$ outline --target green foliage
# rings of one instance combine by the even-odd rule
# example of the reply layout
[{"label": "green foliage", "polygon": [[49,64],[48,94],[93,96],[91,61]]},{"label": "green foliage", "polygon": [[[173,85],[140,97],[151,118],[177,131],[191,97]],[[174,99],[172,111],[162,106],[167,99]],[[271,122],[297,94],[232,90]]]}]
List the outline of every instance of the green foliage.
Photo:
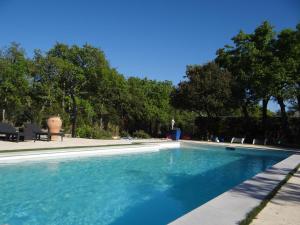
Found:
[{"label": "green foliage", "polygon": [[25,57],[25,53],[23,49],[16,43],[12,43],[11,46],[1,51],[0,54],[0,108],[4,111],[2,111],[4,119],[16,122],[23,112],[30,101],[28,96],[30,84],[29,75],[29,65],[28,61]]},{"label": "green foliage", "polygon": [[109,131],[108,131],[101,129],[98,127],[97,126],[95,127],[84,125],[82,126],[81,126],[77,129],[77,133],[78,137],[82,138],[86,138],[103,139],[111,139],[112,137],[112,133]]},{"label": "green foliage", "polygon": [[231,72],[236,85],[233,86],[234,98],[237,105],[241,106],[243,112],[245,117],[249,117],[249,107],[253,107],[257,102],[262,101],[262,121],[263,129],[266,129],[267,113],[267,107],[268,103],[271,98],[276,99],[281,109],[282,127],[288,133],[288,124],[285,101],[288,100],[294,102],[293,99],[297,99],[299,104],[300,97],[299,92],[300,85],[299,80],[299,62],[300,54],[299,47],[300,45],[299,24],[296,31],[285,29],[277,37],[272,27],[268,22],[264,22],[257,27],[253,33],[247,34],[241,31],[239,34],[232,38],[235,46],[227,46],[217,51],[217,56],[216,60],[222,67],[226,68]]},{"label": "green foliage", "polygon": [[174,110],[174,114],[175,126],[176,128],[180,128],[184,133],[186,135],[190,135],[188,136],[194,137],[197,132],[197,127],[195,123],[195,119],[197,118],[198,114],[195,112],[187,110]]},{"label": "green foliage", "polygon": [[[275,115],[267,110],[268,101],[272,99],[276,100],[280,106],[281,125],[275,124],[274,129],[285,130],[287,135],[289,129],[292,134],[290,140],[295,140],[299,132],[288,116],[300,110],[300,24],[294,29],[284,29],[277,36],[272,26],[268,22],[264,22],[251,33],[240,32],[232,38],[233,46],[227,45],[217,51],[217,56],[214,61],[203,65],[193,65],[187,66],[185,79],[175,87],[170,81],[159,81],[132,77],[126,78],[115,69],[110,66],[102,50],[87,44],[82,46],[57,43],[46,53],[36,50],[32,59],[26,58],[25,52],[18,44],[14,43],[0,51],[0,109],[2,113],[2,118],[17,125],[21,125],[25,122],[35,122],[44,124],[47,118],[52,115],[59,115],[63,120],[63,125],[66,132],[71,132],[73,136],[96,138],[109,138],[120,135],[126,136],[130,133],[143,138],[151,136],[164,138],[170,129],[172,117],[176,120],[175,127],[180,127],[184,134],[198,136],[204,126],[198,123],[201,119],[209,117],[213,121],[206,125],[207,129],[220,130],[231,129],[231,125],[237,127],[237,132],[243,132],[247,126],[240,127],[234,124],[227,126],[223,118],[230,117],[235,118],[244,115],[245,121],[254,119],[253,125],[260,121],[261,114],[265,129],[268,124],[267,118]],[[288,101],[291,107],[292,112],[286,112],[286,105]],[[261,126],[254,129],[262,130]]]},{"label": "green foliage", "polygon": [[120,136],[123,137],[130,137],[131,136],[129,132],[124,130],[122,132],[121,130]]},{"label": "green foliage", "polygon": [[173,87],[171,82],[167,81],[162,82],[132,77],[128,79],[128,94],[126,111],[128,128],[131,133],[137,129],[144,129],[149,133],[154,136],[159,136],[161,131],[166,131],[172,118],[172,108],[170,104],[170,95],[172,91]]},{"label": "green foliage", "polygon": [[[19,121],[20,124],[31,121],[43,124],[50,115],[59,115],[63,120],[64,130],[72,132],[72,136],[91,137],[98,137],[118,135],[119,130],[127,130],[131,133],[139,129],[144,130],[155,136],[163,135],[169,128],[173,109],[170,103],[170,94],[173,88],[172,83],[167,81],[162,82],[151,80],[135,78],[126,79],[113,68],[111,68],[102,51],[89,45],[80,47],[76,45],[70,46],[58,43],[46,53],[36,50],[32,59],[26,59],[24,51],[16,44],[12,44],[9,48],[1,50],[0,59],[0,92],[2,97],[0,101],[0,107],[5,113],[6,119],[15,123]],[[92,127],[99,127],[100,131],[94,132]],[[109,131],[107,135],[103,130]]]},{"label": "green foliage", "polygon": [[272,94],[273,74],[271,67],[274,58],[273,55],[273,46],[275,35],[273,28],[268,22],[265,22],[254,30],[252,34],[247,34],[241,31],[234,37],[232,39],[235,46],[230,46],[226,45],[224,48],[217,50],[217,55],[216,62],[230,71],[235,82],[233,86],[234,100],[237,105],[241,106],[245,117],[249,117],[248,108],[254,106],[258,101],[263,99],[266,103],[263,107],[263,113],[266,113],[267,104]]},{"label": "green foliage", "polygon": [[231,74],[227,71],[218,67],[218,65],[214,63],[209,63],[202,66],[194,65],[196,66],[188,66],[186,74],[186,80],[180,83],[173,96],[174,100],[174,105],[181,108],[193,110],[197,112],[201,115],[204,115],[209,117],[213,116],[224,115],[228,113],[229,106],[231,95],[231,90],[230,86],[231,78]]},{"label": "green foliage", "polygon": [[94,134],[93,138],[100,139],[111,139],[112,137],[112,133],[110,131],[101,129],[102,130],[95,131],[95,136]]},{"label": "green foliage", "polygon": [[140,130],[136,130],[138,131],[133,132],[133,137],[139,138],[146,139],[150,138],[150,135],[145,132],[146,131]]},{"label": "green foliage", "polygon": [[81,126],[77,129],[77,133],[78,137],[85,138],[92,138],[93,136],[94,129],[92,127],[84,125],[85,126]]}]

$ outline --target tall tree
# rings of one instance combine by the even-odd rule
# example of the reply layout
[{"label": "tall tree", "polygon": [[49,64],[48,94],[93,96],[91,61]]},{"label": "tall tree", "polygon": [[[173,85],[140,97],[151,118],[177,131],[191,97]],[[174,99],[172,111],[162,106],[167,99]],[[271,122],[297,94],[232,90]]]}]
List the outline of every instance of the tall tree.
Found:
[{"label": "tall tree", "polygon": [[12,43],[8,48],[4,49],[0,52],[0,96],[1,94],[0,102],[0,106],[2,110],[2,120],[9,120],[15,122],[17,121],[18,117],[22,115],[27,104],[29,100],[28,98],[29,86],[29,63],[25,56],[25,51],[16,43]]},{"label": "tall tree", "polygon": [[253,49],[253,43],[251,43],[251,35],[247,34],[241,31],[236,36],[232,38],[235,47],[227,45],[217,51],[217,58],[214,60],[223,68],[225,68],[231,72],[232,76],[232,82],[231,86],[232,90],[232,96],[233,104],[238,107],[241,107],[244,116],[247,120],[249,117],[249,111],[253,106],[257,104],[257,98],[252,87],[251,82],[252,71],[251,64],[253,59],[249,50]]},{"label": "tall tree", "polygon": [[58,114],[62,115],[64,112],[65,102],[63,89],[61,88],[60,79],[60,71],[58,67],[58,63],[59,59],[55,57],[42,54],[41,50],[36,50],[33,59],[33,67],[31,72],[33,79],[31,86],[30,99],[31,97],[31,103],[28,108],[29,113],[31,113],[30,118],[34,121],[40,123],[42,119],[47,117],[50,115]]},{"label": "tall tree", "polygon": [[230,84],[231,80],[231,74],[225,69],[221,69],[217,64],[213,63],[209,63],[202,66],[196,65],[187,67],[185,81],[180,82],[173,96],[175,106],[195,111],[200,115],[210,117],[228,115],[228,110],[230,104],[231,90]]},{"label": "tall tree", "polygon": [[284,91],[284,95],[288,95],[287,98],[292,100],[296,99],[298,107],[298,111],[300,111],[300,24],[298,24],[295,30],[289,29],[285,29],[278,34],[278,39],[276,43],[276,55],[286,73],[286,77],[285,78],[287,86]]},{"label": "tall tree", "polygon": [[[270,69],[273,76],[273,79],[271,84],[272,88],[272,94],[277,101],[280,107],[282,123],[282,127],[285,133],[289,133],[288,129],[289,128],[285,102],[292,99],[297,99],[297,96],[299,96],[300,82],[299,74],[300,50],[300,34],[299,30],[300,26],[298,24],[298,32],[291,29],[285,29],[281,31],[276,39],[273,44],[273,58],[270,64]],[[299,97],[298,99],[298,106],[299,104]]]},{"label": "tall tree", "polygon": [[267,112],[267,106],[272,94],[272,83],[274,79],[274,75],[270,66],[273,62],[274,59],[273,54],[273,46],[275,35],[273,28],[269,23],[265,21],[259,27],[255,29],[254,34],[252,34],[252,41],[254,44],[254,50],[253,48],[251,56],[253,59],[252,68],[253,72],[252,83],[254,90],[257,93],[258,97],[262,99],[262,118],[263,130],[267,129],[266,128]]},{"label": "tall tree", "polygon": [[155,136],[159,135],[161,129],[166,130],[168,126],[168,124],[172,117],[172,113],[170,103],[170,95],[173,88],[171,82],[167,81],[163,81],[163,82],[137,78],[135,77],[130,77],[128,80],[128,99],[127,103],[128,121],[128,127],[131,132],[138,129],[144,129],[149,133]]},{"label": "tall tree", "polygon": [[71,63],[62,60],[58,62],[58,68],[60,69],[61,83],[67,96],[70,96],[72,108],[71,112],[71,121],[72,127],[71,131],[72,137],[76,137],[76,131],[78,107],[78,102],[77,98],[79,98],[83,86],[85,81],[81,68],[78,67]]},{"label": "tall tree", "polygon": [[250,99],[262,101],[262,126],[264,131],[266,127],[267,113],[267,106],[272,94],[272,84],[274,77],[271,67],[274,59],[273,54],[273,46],[275,39],[275,34],[271,25],[267,22],[263,22],[252,34],[246,34],[242,31],[232,39],[235,45],[236,46],[225,46],[225,48],[218,50],[217,55],[218,55],[216,61],[220,63],[220,65],[232,72],[234,78],[243,91],[241,91],[245,103],[248,104]]},{"label": "tall tree", "polygon": [[65,95],[70,97],[71,105],[71,110],[69,111],[70,115],[72,128],[71,129],[72,137],[76,137],[76,129],[78,113],[78,99],[83,91],[83,87],[85,86],[86,81],[83,72],[82,68],[80,66],[84,67],[85,66],[82,62],[82,58],[80,56],[80,49],[78,46],[74,46],[70,47],[66,45],[58,43],[48,52],[48,56],[56,58],[55,66],[59,73],[60,78],[59,85],[60,83],[60,88],[64,91]]}]

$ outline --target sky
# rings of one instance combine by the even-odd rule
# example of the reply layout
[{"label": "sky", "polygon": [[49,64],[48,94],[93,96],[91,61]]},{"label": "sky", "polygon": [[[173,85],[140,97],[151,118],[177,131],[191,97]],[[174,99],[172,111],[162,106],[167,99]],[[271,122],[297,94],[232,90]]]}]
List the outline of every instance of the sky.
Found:
[{"label": "sky", "polygon": [[[25,0],[0,0],[0,47],[5,47],[13,41],[21,44],[30,58],[33,54],[33,50],[37,48],[46,51],[57,42],[62,42],[70,45],[74,44],[81,45],[87,43],[100,48],[104,51],[110,65],[126,76],[137,76],[160,80],[171,80],[175,84],[182,80],[185,73],[186,65],[205,63],[215,58],[216,50],[231,42],[231,38],[241,30],[251,32],[266,19],[274,26],[276,31],[286,28],[295,28],[296,24],[300,22],[300,0],[150,0]],[[279,109],[273,102],[269,108],[273,110]]]}]

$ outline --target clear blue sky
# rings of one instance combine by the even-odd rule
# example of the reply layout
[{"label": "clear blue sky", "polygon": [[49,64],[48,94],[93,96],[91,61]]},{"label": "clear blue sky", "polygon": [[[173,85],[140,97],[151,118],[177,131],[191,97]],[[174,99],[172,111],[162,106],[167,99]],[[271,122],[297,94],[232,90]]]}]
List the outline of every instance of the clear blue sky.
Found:
[{"label": "clear blue sky", "polygon": [[251,32],[263,21],[268,19],[277,31],[287,27],[294,28],[300,21],[300,0],[182,0],[150,0],[146,1],[140,0],[57,0],[0,0],[0,48],[14,41],[21,43],[30,57],[36,47],[46,51],[57,42],[82,45],[88,43],[101,48],[105,53],[111,65],[126,76],[146,76],[152,79],[165,80],[172,80],[175,84],[179,82],[185,73],[185,67],[189,64],[199,64],[204,63],[214,58],[217,49],[231,43],[230,39],[241,29],[247,32]]}]

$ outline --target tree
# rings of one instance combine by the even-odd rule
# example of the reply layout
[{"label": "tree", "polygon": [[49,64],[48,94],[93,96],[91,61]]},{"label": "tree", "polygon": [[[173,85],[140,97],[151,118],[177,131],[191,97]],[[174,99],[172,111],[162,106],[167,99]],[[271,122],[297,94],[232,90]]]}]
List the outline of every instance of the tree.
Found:
[{"label": "tree", "polygon": [[[243,108],[245,108],[251,100],[255,102],[261,99],[262,103],[262,126],[264,131],[266,127],[267,113],[267,106],[272,94],[274,75],[271,66],[274,64],[273,45],[275,41],[275,33],[272,26],[268,22],[264,21],[259,27],[258,26],[252,34],[246,34],[242,31],[236,36],[231,39],[234,41],[235,46],[225,46],[225,48],[218,50],[217,55],[218,55],[216,61],[223,67],[228,69],[232,74],[237,83],[237,85],[241,87],[241,96],[245,105]],[[246,114],[246,110],[244,109],[245,114]]]},{"label": "tree", "polygon": [[190,66],[187,67],[186,76],[186,80],[179,83],[174,94],[173,93],[174,106],[195,111],[200,115],[210,117],[228,115],[228,109],[230,104],[231,90],[230,84],[231,80],[231,74],[225,69],[220,68],[217,64],[212,62],[202,66],[198,65]]},{"label": "tree", "polygon": [[56,60],[54,65],[59,73],[59,79],[60,89],[63,90],[65,96],[70,97],[71,105],[71,110],[69,110],[72,128],[71,129],[72,137],[76,137],[76,131],[78,112],[78,99],[82,93],[86,82],[82,67],[86,65],[82,63],[82,59],[80,56],[80,47],[76,46],[69,47],[69,46],[58,43],[46,54],[50,57],[54,57]]},{"label": "tree", "polygon": [[[284,74],[279,80],[281,85],[279,85],[279,91],[275,94],[279,95],[279,100],[284,99],[296,100],[298,105],[298,111],[300,111],[300,24],[298,24],[295,30],[289,29],[285,29],[281,31],[275,44],[275,54],[277,62],[276,66],[281,68],[281,70]],[[281,100],[280,106],[283,105]],[[284,114],[283,110],[281,110]]]},{"label": "tree", "polygon": [[267,112],[267,106],[272,94],[272,84],[274,79],[274,75],[270,66],[273,62],[274,59],[273,54],[273,46],[275,34],[272,27],[269,23],[265,21],[262,25],[255,29],[254,33],[252,36],[252,40],[254,44],[253,54],[250,55],[253,57],[252,70],[253,72],[252,83],[254,91],[261,100],[262,98],[262,120],[263,130],[267,129],[266,128]]},{"label": "tree", "polygon": [[135,77],[130,77],[128,80],[128,99],[127,103],[128,121],[128,127],[131,132],[142,129],[155,136],[159,136],[161,131],[166,131],[168,128],[168,124],[172,117],[172,111],[170,103],[170,95],[173,87],[171,82],[167,81],[163,81],[163,82],[137,78]]},{"label": "tree", "polygon": [[29,101],[28,97],[29,87],[29,63],[25,56],[25,51],[21,48],[19,44],[13,43],[6,49],[3,49],[0,54],[0,96],[1,94],[0,102],[0,106],[2,110],[2,120],[9,120],[15,122],[17,121],[19,117],[23,115],[24,110]]},{"label": "tree", "polygon": [[253,43],[251,43],[251,37],[249,34],[245,34],[242,30],[236,36],[232,38],[235,46],[231,46],[227,45],[223,48],[217,51],[217,57],[215,60],[221,67],[226,69],[231,72],[232,76],[232,82],[231,86],[232,92],[232,102],[234,106],[240,107],[243,114],[246,119],[250,118],[249,117],[249,110],[257,104],[257,98],[252,87],[251,82],[252,70],[251,65],[252,57],[250,57],[251,53],[249,50],[253,49]]},{"label": "tree", "polygon": [[61,60],[62,61],[58,61],[58,65],[57,65],[60,71],[61,83],[63,86],[66,95],[70,97],[71,101],[72,109],[70,112],[71,116],[71,121],[72,127],[71,131],[72,137],[76,137],[76,129],[77,121],[78,105],[77,98],[79,98],[80,94],[81,91],[85,81],[82,70],[78,67],[71,63]]},{"label": "tree", "polygon": [[33,79],[31,86],[30,97],[31,101],[28,108],[30,115],[31,120],[40,123],[42,119],[49,117],[49,115],[55,115],[60,114],[62,117],[64,113],[65,101],[63,89],[61,89],[60,78],[60,71],[58,67],[58,63],[59,59],[55,57],[45,55],[44,56],[40,50],[36,50],[33,59],[33,67],[31,71],[31,75]]}]

